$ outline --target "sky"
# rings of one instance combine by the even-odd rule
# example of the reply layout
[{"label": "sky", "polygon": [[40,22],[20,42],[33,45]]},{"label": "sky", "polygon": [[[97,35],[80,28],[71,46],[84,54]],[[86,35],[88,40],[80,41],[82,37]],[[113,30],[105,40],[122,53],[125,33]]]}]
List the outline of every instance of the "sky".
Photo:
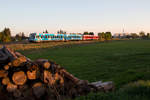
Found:
[{"label": "sky", "polygon": [[66,31],[69,32],[82,32],[86,31],[98,33],[99,32],[111,31],[113,33],[121,33],[124,27],[124,31],[128,33],[135,32],[137,33],[141,31],[150,32],[150,0],[0,0],[0,31],[1,31],[6,27],[10,28],[13,35],[17,34],[15,33],[24,32],[27,36],[29,33],[36,32],[42,32],[47,29],[49,33],[53,33],[57,32],[57,30],[61,29]]}]

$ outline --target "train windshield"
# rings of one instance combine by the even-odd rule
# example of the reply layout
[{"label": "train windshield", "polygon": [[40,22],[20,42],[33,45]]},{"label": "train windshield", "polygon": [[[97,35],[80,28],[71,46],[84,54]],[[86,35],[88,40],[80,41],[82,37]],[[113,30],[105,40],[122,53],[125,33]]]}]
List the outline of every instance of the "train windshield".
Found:
[{"label": "train windshield", "polygon": [[36,34],[35,33],[31,33],[29,37],[30,39],[34,39]]}]

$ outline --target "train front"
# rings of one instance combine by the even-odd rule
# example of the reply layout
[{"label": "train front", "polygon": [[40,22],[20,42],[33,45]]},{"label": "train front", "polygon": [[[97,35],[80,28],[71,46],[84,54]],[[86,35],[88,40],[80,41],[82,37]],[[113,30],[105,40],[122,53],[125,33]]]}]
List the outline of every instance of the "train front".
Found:
[{"label": "train front", "polygon": [[36,33],[30,33],[29,38],[29,42],[37,42],[36,37]]}]

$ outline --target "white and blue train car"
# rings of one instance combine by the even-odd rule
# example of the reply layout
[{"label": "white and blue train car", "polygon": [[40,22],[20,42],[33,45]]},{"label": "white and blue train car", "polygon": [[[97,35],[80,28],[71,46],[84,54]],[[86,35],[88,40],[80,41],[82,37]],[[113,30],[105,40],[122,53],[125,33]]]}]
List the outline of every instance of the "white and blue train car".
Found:
[{"label": "white and blue train car", "polygon": [[52,41],[65,41],[78,40],[82,40],[82,35],[78,34],[56,34],[42,33],[31,33],[29,37],[29,41],[33,42],[37,42]]}]

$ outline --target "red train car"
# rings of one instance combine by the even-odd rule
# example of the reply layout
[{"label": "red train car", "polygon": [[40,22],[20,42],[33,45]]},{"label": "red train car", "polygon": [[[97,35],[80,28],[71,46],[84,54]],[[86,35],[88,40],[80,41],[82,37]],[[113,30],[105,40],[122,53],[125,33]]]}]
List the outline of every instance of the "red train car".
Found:
[{"label": "red train car", "polygon": [[90,35],[83,35],[83,40],[98,40],[100,38],[98,36]]}]

